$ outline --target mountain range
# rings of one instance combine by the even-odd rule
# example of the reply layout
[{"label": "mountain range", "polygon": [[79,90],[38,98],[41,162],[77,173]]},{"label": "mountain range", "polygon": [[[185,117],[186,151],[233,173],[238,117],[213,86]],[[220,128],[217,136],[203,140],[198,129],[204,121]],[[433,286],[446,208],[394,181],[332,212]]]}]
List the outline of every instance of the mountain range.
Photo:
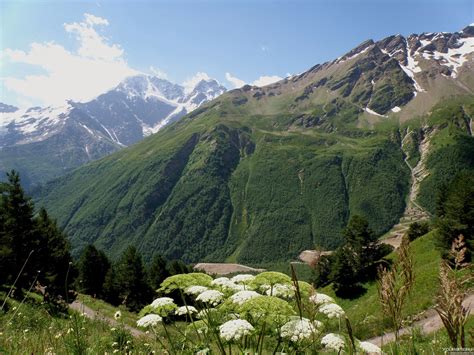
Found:
[{"label": "mountain range", "polygon": [[[437,192],[461,171],[474,172],[474,140],[472,136],[474,111],[474,26],[469,26],[458,32],[414,34],[406,37],[397,34],[378,41],[368,40],[341,57],[264,87],[246,86],[225,93],[206,103],[133,146],[86,165],[48,183],[36,193],[36,200],[47,208],[69,235],[75,252],[79,252],[86,244],[94,243],[115,258],[130,244],[136,245],[148,261],[155,253],[189,262],[208,261],[244,262],[257,265],[294,259],[300,251],[317,246],[328,249],[341,245],[343,229],[350,217],[357,214],[366,217],[371,227],[379,236],[390,229],[410,209],[418,209],[420,213],[431,214],[435,212]],[[130,141],[118,133],[116,141],[109,136],[115,148]],[[168,118],[171,108],[162,114]]]},{"label": "mountain range", "polygon": [[69,101],[60,107],[33,107],[23,110],[4,104],[0,104],[0,174],[13,168],[21,172],[26,186],[34,186],[61,175],[79,166],[131,145],[156,132],[165,125],[176,120],[197,108],[203,103],[213,99],[227,90],[214,79],[202,80],[190,89],[153,76],[138,75],[127,78],[115,88],[86,103]]}]

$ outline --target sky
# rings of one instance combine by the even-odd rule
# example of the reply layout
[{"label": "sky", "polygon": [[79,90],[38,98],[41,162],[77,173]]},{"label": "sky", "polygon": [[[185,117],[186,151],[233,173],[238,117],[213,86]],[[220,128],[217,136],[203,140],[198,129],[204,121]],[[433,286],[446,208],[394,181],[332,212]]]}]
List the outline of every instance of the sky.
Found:
[{"label": "sky", "polygon": [[337,58],[367,39],[378,40],[393,34],[406,35],[425,32],[455,32],[474,22],[474,0],[468,0],[272,0],[178,0],[38,1],[0,1],[0,102],[25,107],[36,105],[60,105],[64,100],[87,101],[113,87],[127,76],[143,73],[156,75],[176,83],[190,85],[203,78],[214,78],[229,89],[246,84],[264,85],[289,75],[303,72],[316,64]]}]

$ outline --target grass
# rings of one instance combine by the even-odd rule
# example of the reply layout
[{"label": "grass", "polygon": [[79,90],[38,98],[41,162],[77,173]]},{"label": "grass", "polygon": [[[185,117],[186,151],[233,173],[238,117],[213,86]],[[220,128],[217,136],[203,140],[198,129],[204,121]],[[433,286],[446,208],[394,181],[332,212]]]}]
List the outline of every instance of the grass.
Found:
[{"label": "grass", "polygon": [[22,303],[9,299],[5,310],[0,312],[0,354],[16,354],[35,353],[39,354],[54,353],[59,354],[112,353],[116,350],[122,348],[122,353],[129,349],[139,353],[148,353],[150,349],[145,343],[153,344],[153,340],[135,339],[121,327],[112,328],[109,324],[96,320],[87,319],[76,312],[70,312],[66,314],[50,312],[44,304],[38,303],[34,298],[28,298],[25,303]]},{"label": "grass", "polygon": [[[449,338],[445,329],[442,329],[430,334],[422,334],[420,330],[416,328],[414,328],[411,334],[402,336],[398,344],[388,344],[382,348],[386,353],[391,354],[397,353],[402,354],[425,354],[423,353],[432,354],[445,354],[447,349],[452,348]],[[471,315],[468,319],[466,326],[466,347],[470,348],[474,348],[474,315]]]},{"label": "grass", "polygon": [[80,294],[77,299],[85,305],[95,311],[105,316],[113,319],[116,312],[119,310],[121,311],[121,321],[126,324],[132,327],[136,327],[136,322],[138,319],[138,315],[135,313],[129,311],[123,306],[116,307],[102,300],[92,297],[88,295]]},{"label": "grass", "polygon": [[[431,233],[419,238],[411,243],[412,251],[414,256],[415,268],[415,282],[411,293],[406,304],[404,314],[405,318],[414,317],[421,312],[433,306],[434,302],[434,298],[438,290],[438,279],[439,264],[441,259],[438,251],[435,246],[435,237],[432,231]],[[335,297],[337,301],[346,312],[353,325],[356,330],[355,335],[362,339],[380,335],[391,327],[388,320],[383,316],[378,297],[377,285],[375,281],[365,284],[366,292],[359,298],[352,300],[337,298],[329,285],[320,291]],[[394,258],[396,254],[392,253],[388,258]]]}]

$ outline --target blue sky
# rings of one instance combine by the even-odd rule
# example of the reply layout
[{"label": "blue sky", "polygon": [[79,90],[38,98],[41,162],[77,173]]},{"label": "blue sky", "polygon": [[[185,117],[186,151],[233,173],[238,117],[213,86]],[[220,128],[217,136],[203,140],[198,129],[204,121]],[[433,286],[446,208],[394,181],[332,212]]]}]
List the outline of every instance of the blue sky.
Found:
[{"label": "blue sky", "polygon": [[156,1],[57,1],[22,1],[10,2],[0,0],[1,11],[0,26],[0,76],[1,84],[0,101],[23,106],[33,104],[57,104],[68,97],[78,100],[86,100],[113,85],[124,76],[140,72],[149,73],[156,72],[176,83],[191,82],[193,77],[214,77],[229,89],[242,83],[260,83],[290,74],[301,72],[316,64],[338,57],[366,39],[379,39],[398,32],[404,35],[424,32],[457,31],[474,21],[474,0],[419,1],[415,0],[389,1],[338,0],[318,1],[289,0],[281,1],[194,0]]}]

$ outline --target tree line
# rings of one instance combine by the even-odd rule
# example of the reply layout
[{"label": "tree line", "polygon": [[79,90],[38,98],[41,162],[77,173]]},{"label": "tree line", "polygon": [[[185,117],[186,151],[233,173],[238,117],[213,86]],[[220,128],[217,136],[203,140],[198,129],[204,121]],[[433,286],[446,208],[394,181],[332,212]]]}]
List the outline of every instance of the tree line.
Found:
[{"label": "tree line", "polygon": [[130,310],[137,311],[150,302],[156,289],[165,278],[172,275],[191,272],[191,268],[180,260],[169,261],[159,255],[155,255],[150,265],[146,267],[140,254],[135,247],[129,246],[115,263],[111,262],[103,251],[97,249],[92,245],[86,246],[77,261],[73,261],[67,236],[42,207],[36,212],[33,201],[24,193],[19,175],[15,170],[7,174],[7,181],[0,183],[0,288],[10,297],[21,299],[25,291],[38,291],[42,293],[46,302],[57,305],[63,305],[74,300],[77,292],[82,292],[105,300],[115,305],[123,304]]}]

